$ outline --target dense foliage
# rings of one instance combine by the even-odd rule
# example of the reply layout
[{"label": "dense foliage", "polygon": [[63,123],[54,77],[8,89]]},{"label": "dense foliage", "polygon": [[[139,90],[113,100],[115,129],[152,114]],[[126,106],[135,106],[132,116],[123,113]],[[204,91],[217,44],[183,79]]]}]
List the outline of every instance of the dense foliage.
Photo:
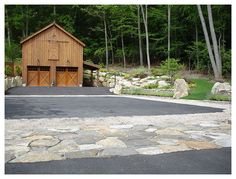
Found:
[{"label": "dense foliage", "polygon": [[[5,5],[5,44],[6,60],[11,61],[21,57],[20,46],[20,41],[29,35],[39,30],[50,23],[55,21],[64,28],[85,43],[86,47],[84,51],[85,60],[90,60],[96,63],[106,65],[106,51],[108,51],[108,64],[133,65],[140,65],[140,61],[138,23],[138,5],[55,5]],[[204,37],[196,5],[171,5],[171,12],[170,41],[170,58],[180,59],[180,63],[192,70],[198,70],[206,72],[212,72],[211,68]],[[167,51],[168,30],[167,5],[147,5],[148,30],[150,59],[152,65],[160,65],[163,60],[167,59],[168,49]],[[221,51],[223,71],[224,74],[230,74],[231,64],[231,6],[223,5],[214,5],[212,8],[215,29]],[[141,13],[139,13],[142,48],[144,65],[147,65],[146,56],[146,50],[144,20]],[[207,16],[206,6],[202,6],[203,13]]]}]

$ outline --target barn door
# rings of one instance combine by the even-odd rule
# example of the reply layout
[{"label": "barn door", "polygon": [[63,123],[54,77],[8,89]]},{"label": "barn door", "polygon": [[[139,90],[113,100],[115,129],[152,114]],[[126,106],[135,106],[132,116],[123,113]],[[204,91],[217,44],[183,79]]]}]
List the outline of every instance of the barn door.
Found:
[{"label": "barn door", "polygon": [[64,67],[57,67],[56,70],[56,82],[57,86],[66,86],[66,68]]},{"label": "barn door", "polygon": [[78,86],[78,68],[76,67],[57,67],[56,70],[56,76],[57,86],[61,86],[74,87]]},{"label": "barn door", "polygon": [[27,81],[28,86],[50,86],[50,67],[44,67],[40,66],[42,67],[36,66],[28,66]]},{"label": "barn door", "polygon": [[39,86],[50,86],[50,68],[48,67],[39,67]]},{"label": "barn door", "polygon": [[73,87],[78,86],[78,68],[74,67],[68,67],[67,72],[67,86],[69,86]]},{"label": "barn door", "polygon": [[38,86],[38,77],[39,79],[38,71],[38,67],[36,66],[30,66],[28,67],[27,78],[27,82],[28,86]]}]

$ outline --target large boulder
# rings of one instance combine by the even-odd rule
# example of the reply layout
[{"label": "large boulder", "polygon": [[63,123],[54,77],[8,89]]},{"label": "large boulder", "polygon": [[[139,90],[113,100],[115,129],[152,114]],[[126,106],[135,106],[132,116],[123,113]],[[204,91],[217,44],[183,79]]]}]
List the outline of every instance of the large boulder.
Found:
[{"label": "large boulder", "polygon": [[227,95],[231,95],[231,88],[230,84],[226,82],[224,83],[216,82],[212,88],[211,93],[214,95],[220,94]]},{"label": "large boulder", "polygon": [[5,92],[9,87],[10,89],[10,80],[7,78],[5,78]]},{"label": "large boulder", "polygon": [[178,99],[182,97],[188,96],[188,89],[189,91],[188,85],[184,79],[176,79],[174,85],[174,93],[173,98]]},{"label": "large boulder", "polygon": [[14,77],[12,77],[10,81],[10,87],[16,87],[17,86],[16,81]]},{"label": "large boulder", "polygon": [[104,82],[105,80],[105,78],[101,76],[97,79],[101,82]]},{"label": "large boulder", "polygon": [[170,79],[172,77],[165,75],[160,76],[160,78],[164,80],[166,79]]},{"label": "large boulder", "polygon": [[168,84],[165,80],[162,80],[158,81],[158,86],[159,88],[163,88],[167,86],[169,86],[169,82]]},{"label": "large boulder", "polygon": [[134,81],[137,82],[135,81],[140,81],[140,78],[132,78],[133,83]]},{"label": "large boulder", "polygon": [[113,89],[114,94],[121,94],[122,86],[120,84],[116,84],[114,90]]},{"label": "large boulder", "polygon": [[18,76],[15,77],[16,85],[17,86],[22,86],[22,77]]},{"label": "large boulder", "polygon": [[126,80],[122,80],[121,82],[120,80],[120,84],[125,87],[131,87],[132,85],[132,83],[130,81]]}]

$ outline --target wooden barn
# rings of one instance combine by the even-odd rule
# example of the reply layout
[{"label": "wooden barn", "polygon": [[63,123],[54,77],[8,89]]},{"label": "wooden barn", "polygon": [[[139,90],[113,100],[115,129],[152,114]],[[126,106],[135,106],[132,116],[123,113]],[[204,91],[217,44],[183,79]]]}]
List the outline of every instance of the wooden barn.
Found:
[{"label": "wooden barn", "polygon": [[83,63],[83,49],[85,44],[72,35],[54,22],[23,40],[21,41],[22,51],[22,72],[23,82],[28,86],[65,86],[71,87],[82,86],[83,82],[83,69],[85,64],[87,69],[94,70],[98,70],[98,66],[85,63]]}]

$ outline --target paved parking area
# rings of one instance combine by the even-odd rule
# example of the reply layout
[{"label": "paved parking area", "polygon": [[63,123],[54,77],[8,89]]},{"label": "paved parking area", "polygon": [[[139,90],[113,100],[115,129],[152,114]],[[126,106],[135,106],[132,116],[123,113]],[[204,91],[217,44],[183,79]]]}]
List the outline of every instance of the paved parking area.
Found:
[{"label": "paved parking area", "polygon": [[106,87],[15,87],[7,90],[6,94],[9,95],[115,95],[108,90],[111,88]]},{"label": "paved parking area", "polygon": [[88,96],[80,97],[76,96],[72,97],[55,97],[51,96],[45,97],[10,97],[5,97],[5,115],[6,119],[20,119],[25,118],[30,119],[45,118],[78,117],[84,118],[85,117],[98,117],[121,116],[142,116],[165,115],[188,114],[207,113],[222,112],[224,109],[211,107],[193,105],[185,104],[180,104],[168,102],[147,100],[143,99],[138,99],[125,97],[107,96]]},{"label": "paved parking area", "polygon": [[12,163],[6,164],[5,171],[6,174],[231,174],[231,148],[224,148],[220,149],[216,149],[196,151],[179,152],[168,154],[155,155],[149,156],[141,155],[137,155],[125,157],[97,158],[93,158],[73,159],[61,161],[40,162],[36,163]]},{"label": "paved parking area", "polygon": [[[137,167],[143,168],[140,173],[168,173],[168,170],[178,173],[230,173],[230,153],[228,149],[223,148],[231,148],[231,124],[227,123],[231,116],[231,107],[230,103],[224,103],[201,101],[177,100],[164,98],[137,96],[108,96],[104,95],[74,96],[52,96],[48,95],[36,96],[21,95],[17,96],[11,95],[5,97],[5,113],[6,117],[5,124],[5,153],[6,173],[94,173],[86,169],[89,164],[98,169],[93,172],[102,173],[139,173],[137,170],[133,170],[133,161]],[[197,150],[213,149],[208,153],[198,153],[195,158],[200,159],[197,164],[191,159]],[[180,172],[176,172],[178,168],[173,168],[172,162],[176,162],[181,159],[184,162],[179,166]],[[162,168],[161,163],[156,163],[157,160],[170,161],[166,163],[166,168]],[[203,163],[212,165],[208,170],[204,170]],[[69,170],[60,170],[71,165],[75,166]],[[82,163],[84,164],[80,171],[75,169]],[[188,153],[179,154],[179,159],[175,153],[185,151]],[[118,167],[121,163],[127,163],[126,167]],[[227,164],[227,168],[222,168],[221,162]],[[183,170],[188,166],[191,170]],[[160,155],[169,153],[162,158]],[[213,157],[208,159],[203,155]],[[223,156],[215,158],[219,154]],[[100,164],[104,164],[101,169]]]}]

